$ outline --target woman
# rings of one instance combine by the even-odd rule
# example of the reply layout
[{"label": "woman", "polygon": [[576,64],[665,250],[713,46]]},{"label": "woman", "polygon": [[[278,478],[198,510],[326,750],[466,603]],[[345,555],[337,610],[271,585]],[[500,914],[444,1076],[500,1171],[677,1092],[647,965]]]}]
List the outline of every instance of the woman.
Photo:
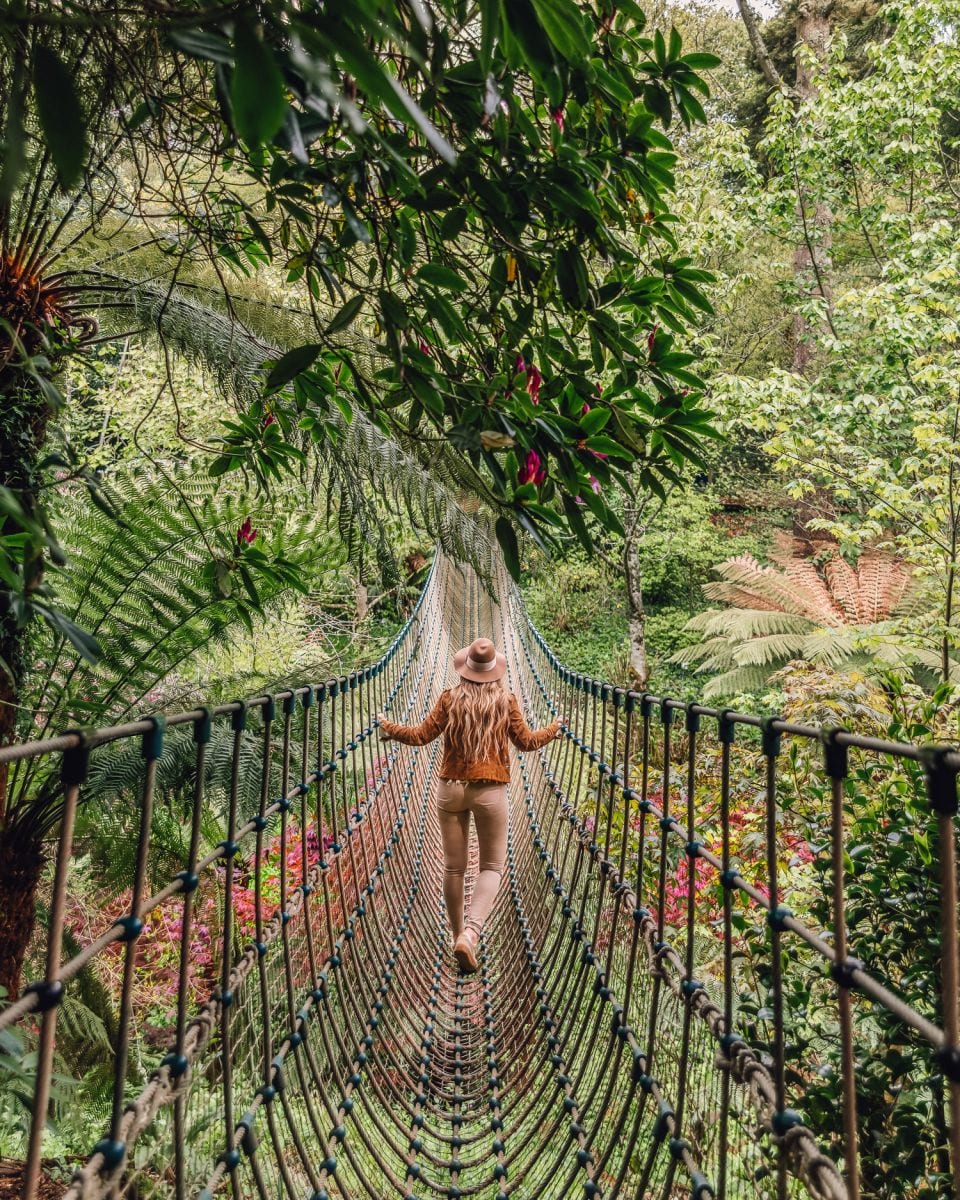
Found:
[{"label": "woman", "polygon": [[[423,723],[412,726],[398,725],[379,715],[379,726],[384,737],[409,745],[424,745],[445,734],[437,803],[444,858],[444,900],[454,939],[454,954],[462,972],[469,974],[478,970],[477,948],[484,923],[492,910],[504,869],[507,841],[507,784],[509,780],[508,738],[520,751],[536,750],[556,737],[561,726],[558,721],[537,732],[527,726],[515,697],[503,689],[506,661],[489,639],[479,638],[454,656],[454,668],[460,677],[460,685],[444,691]],[[479,844],[479,870],[468,915],[464,916],[464,886],[471,812]]]}]

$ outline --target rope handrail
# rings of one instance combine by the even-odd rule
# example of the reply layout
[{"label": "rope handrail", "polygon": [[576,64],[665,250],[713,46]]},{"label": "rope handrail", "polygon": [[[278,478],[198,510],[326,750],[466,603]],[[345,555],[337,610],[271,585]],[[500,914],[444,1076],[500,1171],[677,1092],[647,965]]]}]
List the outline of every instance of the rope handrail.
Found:
[{"label": "rope handrail", "polygon": [[[663,832],[658,903],[662,914],[664,899],[664,864],[668,839],[682,844],[689,864],[688,948],[693,944],[694,865],[701,860],[716,871],[724,893],[725,920],[729,920],[730,894],[738,890],[766,912],[772,940],[771,961],[780,962],[780,934],[793,933],[830,965],[839,1000],[843,1047],[844,1157],[849,1195],[859,1195],[859,1164],[851,993],[857,990],[921,1035],[935,1049],[934,1068],[944,1073],[948,1083],[952,1116],[948,1130],[955,1191],[960,1163],[960,1056],[957,990],[960,970],[957,927],[956,846],[957,781],[960,753],[951,746],[919,746],[855,734],[843,728],[809,726],[772,717],[759,717],[624,689],[571,670],[562,663],[530,619],[515,587],[511,593],[519,626],[526,626],[535,650],[565,688],[568,705],[573,695],[584,695],[623,710],[627,722],[636,712],[644,725],[643,787],[636,789],[606,761],[608,752],[564,724],[564,738],[595,767],[602,787],[605,775],[612,789],[619,788],[625,803],[636,803],[643,817],[650,816]],[[854,749],[922,764],[929,808],[937,817],[940,848],[938,879],[941,901],[943,1027],[937,1026],[873,976],[847,949],[843,871],[843,785],[849,773],[848,750]],[[775,768],[784,735],[816,741],[823,747],[823,769],[832,786],[832,832],[834,933],[832,946],[779,902],[775,850],[777,807]],[[727,771],[737,724],[759,729],[766,768],[768,895],[751,885],[729,864],[728,813],[724,814],[724,858],[720,858],[696,840],[693,797],[695,787],[694,748],[702,717],[714,718]],[[657,712],[664,731],[664,764],[669,762],[670,732],[675,714],[682,713],[690,747],[687,786],[687,825],[651,801],[647,793],[648,752],[651,716]],[[777,1105],[770,1118],[772,1126],[789,1111],[789,1129],[803,1129],[803,1121],[784,1105],[783,984],[774,970],[775,1035],[781,1050],[775,1057]],[[718,1041],[734,1036],[732,1006],[728,997]],[[525,644],[528,668],[545,699],[549,691]],[[676,964],[696,990],[703,986],[693,978],[692,959]],[[661,917],[656,926],[660,953],[669,952]],[[665,802],[671,793],[666,766],[662,785]],[[729,778],[724,778],[725,806],[729,804]]]}]

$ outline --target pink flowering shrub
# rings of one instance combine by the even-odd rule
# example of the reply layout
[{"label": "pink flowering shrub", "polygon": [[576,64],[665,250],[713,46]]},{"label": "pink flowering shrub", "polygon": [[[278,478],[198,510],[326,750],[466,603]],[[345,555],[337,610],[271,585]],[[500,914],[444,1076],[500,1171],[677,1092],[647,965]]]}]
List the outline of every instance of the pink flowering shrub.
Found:
[{"label": "pink flowering shrub", "polygon": [[[175,1023],[180,982],[184,903],[178,895],[145,915],[143,931],[134,944],[135,964],[132,1000],[140,1036],[154,1044],[165,1044]],[[199,888],[193,895],[185,978],[191,1013],[219,987],[223,952],[226,864],[221,860],[203,874]],[[262,927],[264,931],[280,909],[281,881],[284,871],[286,896],[290,897],[333,844],[333,833],[309,827],[304,838],[292,821],[287,832],[285,853],[282,857],[279,832],[264,841],[259,870]],[[132,889],[116,894],[83,888],[71,890],[66,915],[66,930],[82,946],[99,937],[117,920],[130,912]],[[251,841],[248,856],[235,858],[232,885],[233,938],[229,956],[233,962],[244,947],[257,939],[257,870]],[[120,1000],[126,945],[117,940],[95,961],[98,977],[116,1003]],[[325,957],[325,917],[318,921],[316,915],[324,906],[322,885],[310,899],[316,930],[324,930],[317,942],[317,955]],[[329,906],[335,929],[343,922],[339,885],[330,888]],[[352,893],[352,867],[346,854],[339,867],[348,901]],[[305,954],[295,955],[306,967]],[[289,929],[302,930],[302,921]]]},{"label": "pink flowering shrub", "polygon": [[[723,891],[717,870],[702,858],[695,858],[691,877],[691,862],[680,839],[672,834],[667,841],[667,869],[664,899],[664,926],[675,932],[686,926],[688,895],[692,881],[696,926],[701,932],[711,927],[718,938],[722,937]],[[765,897],[769,897],[765,851],[765,802],[762,788],[753,787],[747,782],[731,799],[729,826],[731,861],[743,878]],[[642,902],[651,912],[655,921],[658,917],[659,865],[662,835],[656,816],[647,816],[645,823],[635,808],[628,815],[629,860],[636,864],[642,828],[644,839],[644,874]],[[806,885],[806,868],[815,858],[805,835],[791,820],[781,820],[777,833],[778,867],[781,901],[790,904],[792,893]],[[719,859],[722,855],[722,830],[720,820],[719,776],[714,774],[714,764],[707,758],[697,779],[695,838]],[[686,800],[671,788],[670,811],[682,824],[686,822]],[[623,810],[616,807],[610,845],[619,847]],[[737,891],[733,895],[734,910],[757,909],[755,902]],[[647,793],[656,809],[663,811],[663,792],[654,785]],[[593,815],[584,814],[585,827],[593,833]],[[605,824],[601,821],[600,837],[605,836]]]}]

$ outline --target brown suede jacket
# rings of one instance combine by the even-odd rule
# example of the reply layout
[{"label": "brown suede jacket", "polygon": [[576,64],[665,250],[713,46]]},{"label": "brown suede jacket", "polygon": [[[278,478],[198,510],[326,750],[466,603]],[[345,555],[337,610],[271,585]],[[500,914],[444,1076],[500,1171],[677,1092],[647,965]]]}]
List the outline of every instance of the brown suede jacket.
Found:
[{"label": "brown suede jacket", "polygon": [[[467,761],[463,749],[448,736],[444,736],[444,750],[439,776],[445,780],[473,781],[480,780],[502,783],[509,783],[509,752],[507,738],[521,751],[536,750],[553,740],[559,731],[560,723],[556,720],[544,729],[533,730],[526,724],[515,697],[511,695],[507,737],[494,738],[480,761]],[[445,689],[427,717],[419,725],[405,726],[382,719],[379,726],[387,737],[408,745],[424,745],[436,739],[447,726],[450,691]]]}]

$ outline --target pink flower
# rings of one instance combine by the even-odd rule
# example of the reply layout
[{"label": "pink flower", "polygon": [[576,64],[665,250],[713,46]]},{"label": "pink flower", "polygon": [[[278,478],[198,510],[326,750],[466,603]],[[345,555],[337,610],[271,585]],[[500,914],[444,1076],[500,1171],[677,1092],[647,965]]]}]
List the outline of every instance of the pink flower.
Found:
[{"label": "pink flower", "polygon": [[425,355],[430,356],[432,353],[432,349],[429,343],[422,337],[419,339],[418,346],[419,350]]},{"label": "pink flower", "polygon": [[518,483],[523,484],[532,483],[536,486],[540,486],[546,479],[546,470],[539,455],[535,450],[531,449],[527,453],[523,463],[518,472]]},{"label": "pink flower", "polygon": [[591,411],[591,406],[587,403],[583,403],[580,413],[581,417]]},{"label": "pink flower", "polygon": [[276,416],[272,413],[268,413],[261,423],[261,429],[265,430],[275,423],[276,423]]},{"label": "pink flower", "polygon": [[534,404],[540,404],[540,386],[543,382],[543,378],[538,367],[534,367],[533,362],[528,366],[522,354],[518,354],[513,367],[515,374],[519,375],[521,371],[525,371],[527,378],[527,391]]},{"label": "pink flower", "polygon": [[243,544],[252,545],[258,536],[258,530],[252,528],[251,518],[248,516],[244,521],[237,531],[236,538],[238,545]]},{"label": "pink flower", "polygon": [[539,370],[535,365],[531,364],[526,370],[527,378],[527,389],[532,401],[535,405],[539,403],[539,395],[542,382],[542,376]]},{"label": "pink flower", "polygon": [[551,117],[560,133],[564,133],[564,113],[562,108],[553,108],[550,113]]},{"label": "pink flower", "polygon": [[656,334],[659,328],[659,324],[654,324],[653,328],[648,336],[647,343],[648,347],[648,351],[651,355],[654,349]]},{"label": "pink flower", "polygon": [[591,487],[594,493],[599,495],[602,489],[602,487],[598,479],[594,475],[589,475],[588,478]]}]

